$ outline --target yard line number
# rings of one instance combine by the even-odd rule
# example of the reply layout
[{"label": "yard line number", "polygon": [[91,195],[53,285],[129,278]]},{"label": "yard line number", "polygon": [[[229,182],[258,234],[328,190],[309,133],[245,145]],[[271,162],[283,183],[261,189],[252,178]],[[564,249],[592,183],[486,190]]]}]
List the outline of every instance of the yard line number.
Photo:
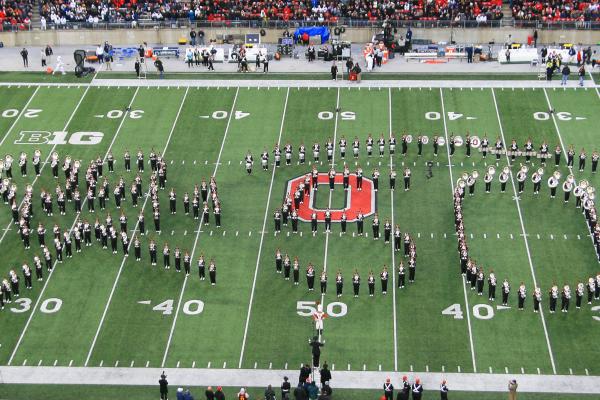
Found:
[{"label": "yard line number", "polygon": [[[222,110],[216,110],[218,111],[214,111],[211,115],[203,115],[199,116],[199,118],[208,119],[210,118],[220,120],[228,118],[230,112]],[[241,111],[237,109],[234,113],[234,118],[237,120],[242,119],[249,116],[250,114],[251,113]]]},{"label": "yard line number", "polygon": [[[202,313],[204,309],[204,302],[196,299],[192,299],[184,303],[182,310],[184,314],[189,315],[197,315]],[[152,307],[152,310],[161,312],[164,315],[172,315],[174,308],[174,299],[168,299]],[[144,304],[150,304],[149,300],[144,302],[138,302]]]},{"label": "yard line number", "polygon": [[[61,299],[57,298],[48,298],[42,302],[40,306],[40,310],[42,313],[51,314],[58,312],[61,308],[63,303]],[[14,305],[10,307],[10,311],[14,313],[25,313],[31,309],[32,300],[29,298],[17,298],[13,303]]]},{"label": "yard line number", "polygon": [[[344,317],[347,313],[347,304],[340,302],[332,302],[327,304],[326,309],[326,314],[331,317]],[[297,301],[297,314],[304,317],[309,317],[317,312],[316,305],[316,301]]]},{"label": "yard line number", "polygon": [[[487,304],[477,304],[473,306],[472,313],[475,318],[483,320],[487,320],[492,319],[495,315],[493,307]],[[459,303],[455,303],[442,310],[442,315],[448,315],[453,316],[454,319],[463,319],[463,312]]]},{"label": "yard line number", "polygon": [[[124,111],[122,110],[111,110],[106,113],[106,117],[110,119],[116,119],[120,118],[124,115]],[[141,119],[144,113],[144,110],[130,110],[128,116],[133,119]]]},{"label": "yard line number", "polygon": [[[352,121],[356,120],[356,116],[355,112],[351,111],[342,111],[344,112],[340,112],[340,116],[341,120]],[[332,120],[334,117],[334,113],[330,111],[322,111],[317,114],[318,119],[323,120]]]},{"label": "yard line number", "polygon": [[[39,115],[43,110],[41,109],[25,109],[22,115],[26,118],[37,118]],[[21,112],[17,109],[5,109],[0,115],[4,118],[13,118],[17,116]]]},{"label": "yard line number", "polygon": [[[554,114],[558,120],[563,121],[580,120],[584,120],[587,118],[578,116],[574,116],[569,112],[560,111],[562,112],[555,112]],[[536,120],[541,121],[545,121],[550,119],[551,114],[548,112],[539,111],[541,112],[534,112],[532,117]]]}]

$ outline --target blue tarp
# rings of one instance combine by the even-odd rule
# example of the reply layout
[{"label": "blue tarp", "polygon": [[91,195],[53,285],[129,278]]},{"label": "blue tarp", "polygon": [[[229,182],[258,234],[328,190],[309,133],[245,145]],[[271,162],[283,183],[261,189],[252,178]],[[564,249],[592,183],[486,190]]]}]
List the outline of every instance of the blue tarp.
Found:
[{"label": "blue tarp", "polygon": [[302,27],[297,29],[294,33],[294,38],[296,42],[300,39],[303,34],[306,33],[310,36],[315,36],[320,35],[321,39],[321,44],[327,42],[330,36],[330,30],[326,27]]}]

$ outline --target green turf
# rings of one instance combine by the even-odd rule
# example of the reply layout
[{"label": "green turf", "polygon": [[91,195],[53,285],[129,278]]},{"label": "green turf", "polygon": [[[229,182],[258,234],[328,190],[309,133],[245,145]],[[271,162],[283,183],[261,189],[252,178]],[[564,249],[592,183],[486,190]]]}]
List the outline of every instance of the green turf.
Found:
[{"label": "green turf", "polygon": [[[493,163],[498,171],[508,162],[474,150],[469,159],[460,146],[449,161],[444,146],[434,158],[431,143],[423,146],[423,156],[417,156],[415,139],[403,157],[398,146],[394,157],[367,157],[364,142],[367,135],[441,135],[487,134],[492,143],[502,130],[507,141],[515,138],[521,146],[529,136],[537,146],[546,139],[552,149],[558,142],[591,152],[597,145],[596,112],[600,99],[596,90],[488,89],[271,89],[83,88],[49,87],[33,88],[0,88],[4,102],[0,111],[21,109],[31,99],[27,110],[41,110],[38,117],[16,116],[13,111],[0,118],[0,129],[6,137],[0,145],[0,154],[29,153],[38,146],[46,157],[51,150],[87,161],[112,150],[116,160],[115,172],[108,177],[112,188],[121,175],[128,188],[137,171],[123,171],[123,151],[164,152],[168,165],[168,190],[160,192],[162,234],[154,232],[149,203],[144,209],[148,234],[141,237],[142,261],[112,253],[96,244],[56,267],[28,324],[43,284],[36,281],[25,299],[0,312],[3,328],[0,363],[16,365],[52,365],[127,366],[280,368],[294,369],[311,357],[306,341],[314,332],[314,322],[297,313],[305,302],[321,301],[320,293],[308,291],[303,271],[311,261],[319,274],[326,267],[330,282],[324,305],[332,304],[333,316],[326,320],[324,359],[339,369],[440,371],[534,373],[557,374],[597,374],[597,312],[587,305],[566,315],[547,313],[547,292],[553,281],[574,285],[599,271],[594,251],[581,213],[558,197],[550,200],[545,180],[541,195],[533,196],[530,179],[517,204],[510,181],[505,194],[495,179],[491,195],[483,193],[483,182],[478,182],[475,197],[465,199],[465,222],[471,254],[488,272],[493,269],[500,279],[508,278],[513,289],[508,310],[500,310],[461,282],[453,222],[452,187],[463,172],[483,171]],[[376,167],[382,172],[376,206],[381,221],[389,220],[413,236],[418,250],[417,280],[403,289],[392,288],[401,255],[371,236],[371,217],[365,221],[365,237],[355,237],[355,223],[348,224],[348,234],[340,237],[337,223],[331,235],[310,235],[310,225],[301,222],[297,236],[288,227],[275,237],[271,213],[282,203],[287,180],[308,173],[310,166],[296,164],[299,143],[324,143],[335,136],[335,170],[347,162],[353,171],[359,163],[368,177]],[[183,213],[182,195],[213,174],[217,179],[223,210],[222,228],[204,224]],[[263,172],[258,165],[249,177],[240,163],[249,149],[257,160],[264,147],[270,152],[281,134],[281,143],[294,146],[294,164]],[[21,131],[103,132],[103,139],[96,145],[58,144],[23,145]],[[157,267],[149,266],[147,246],[152,237],[160,250],[165,243],[193,254],[191,276],[163,269],[160,253]],[[53,190],[56,184],[48,165],[34,184],[34,221],[69,228],[75,219],[72,203],[67,205],[67,216],[46,217],[39,209],[39,189]],[[31,250],[25,251],[13,226],[0,243],[7,262],[5,273],[40,252],[33,234]],[[368,298],[364,284],[358,299],[351,296],[351,273],[358,271],[364,282],[371,269],[377,276],[386,265],[392,273],[388,294],[382,295],[378,279],[375,298]],[[300,283],[297,287],[274,272],[274,255],[277,248],[300,261]],[[144,199],[135,210],[128,201],[118,211],[111,196],[107,211],[90,214],[85,207],[81,217],[92,222],[110,212],[114,220],[123,212],[129,217],[128,230],[133,230]],[[412,190],[390,192],[387,178],[391,161],[399,173],[405,166],[412,169]],[[198,278],[196,260],[200,254],[216,260],[219,278],[215,287]],[[361,157],[341,159],[336,141],[342,136],[361,139]],[[319,190],[316,207],[342,208],[345,199],[340,186],[333,192]],[[531,301],[534,282],[544,290],[544,314],[533,314]],[[525,311],[516,311],[516,289],[522,281],[529,292]],[[177,215],[168,215],[168,191],[172,186],[178,193]],[[342,298],[335,297],[333,279],[339,269],[346,281]],[[63,304],[55,314],[41,311],[40,304],[55,304],[58,298]],[[587,161],[586,171],[574,175],[599,184]],[[449,306],[460,307],[463,319],[441,313]],[[7,206],[0,215],[0,228],[11,227]],[[36,177],[22,178],[16,170],[14,180],[20,189]],[[433,161],[432,177],[427,179],[425,161]],[[142,176],[145,191],[150,177],[148,164]],[[329,118],[337,107],[346,114]],[[548,163],[545,178],[555,169]],[[564,177],[569,173],[563,163],[560,168]],[[523,158],[511,167],[515,174]],[[329,170],[325,160],[319,171]],[[539,168],[536,158],[529,169]],[[121,113],[130,105],[132,113]]]},{"label": "green turf", "polygon": [[[144,400],[159,395],[158,387],[138,386],[109,386],[55,385],[21,385],[5,384],[2,388],[2,398],[7,400],[27,398],[42,398],[48,400],[75,400],[83,398],[90,400],[125,397],[132,400]],[[334,389],[334,398],[348,400],[363,400],[368,399],[377,400],[383,391],[375,390],[360,390]],[[452,391],[448,394],[450,399],[478,400],[495,400],[506,399],[507,394],[497,392],[479,393]],[[596,399],[597,395],[559,395],[553,394],[552,399],[560,400],[581,399]],[[548,398],[548,394],[536,393],[519,393],[518,398],[528,400],[540,400]],[[251,388],[246,389],[252,400],[264,399],[264,388]],[[185,387],[191,392],[195,399],[203,399],[206,387]],[[226,398],[232,398],[239,392],[239,388],[222,387]],[[438,398],[439,394],[432,390],[426,390],[423,396],[426,400]],[[169,391],[169,398],[174,398],[177,387],[170,384]],[[276,394],[278,399],[280,395],[278,387],[274,387]]]},{"label": "green turf", "polygon": [[88,75],[85,77],[80,78],[76,77],[74,73],[69,72],[65,75],[58,74],[54,75],[48,74],[44,71],[35,72],[31,71],[0,71],[0,82],[43,83],[90,83],[94,75]]},{"label": "green turf", "polygon": [[324,209],[328,208],[332,209],[342,209],[346,207],[347,201],[347,192],[343,189],[342,185],[335,185],[335,189],[330,193],[327,189],[328,189],[328,185],[321,186],[327,190],[317,191],[313,197],[313,207],[320,209]]}]

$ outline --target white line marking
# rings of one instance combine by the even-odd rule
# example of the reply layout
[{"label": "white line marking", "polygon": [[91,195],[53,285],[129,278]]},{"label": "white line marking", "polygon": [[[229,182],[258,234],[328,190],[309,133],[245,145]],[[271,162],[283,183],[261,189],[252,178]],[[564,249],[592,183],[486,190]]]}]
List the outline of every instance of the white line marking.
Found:
[{"label": "white line marking", "polygon": [[426,372],[429,372],[429,367],[430,366],[426,365]]},{"label": "white line marking", "polygon": [[509,367],[505,367],[505,373],[508,374],[509,373],[508,368]]},{"label": "white line marking", "polygon": [[492,374],[493,372],[491,365],[489,368],[489,373]]},{"label": "white line marking", "polygon": [[17,116],[14,121],[9,128],[6,133],[0,141],[0,147],[2,146],[4,142],[10,134],[21,118],[22,116],[28,108],[32,100],[33,100],[40,88],[40,86],[38,86],[34,92],[32,94]]},{"label": "white line marking", "polygon": [[457,369],[460,374],[461,370],[460,364],[457,368]]},{"label": "white line marking", "polygon": [[148,359],[145,365],[146,368],[150,367],[149,366],[149,361]]},{"label": "white line marking", "polygon": [[53,362],[53,366],[56,366],[58,362],[59,361],[55,359],[54,364]]},{"label": "white line marking", "polygon": [[569,374],[572,375],[573,375],[573,373],[572,368],[569,368]]},{"label": "white line marking", "polygon": [[100,367],[104,366],[103,365],[103,360],[101,360],[99,364]]},{"label": "white line marking", "polygon": [[176,366],[176,368],[179,368],[180,366],[180,361],[177,361]]},{"label": "white line marking", "polygon": [[539,366],[537,369],[537,374],[540,375],[541,373]]},{"label": "white line marking", "polygon": [[[97,340],[101,330],[118,283],[126,261],[128,257],[123,257],[122,261],[112,287],[101,318],[86,358],[84,366],[87,366],[92,354]],[[189,90],[189,87],[185,92],[171,128],[162,152],[163,156],[167,150],[180,115]],[[134,231],[131,235],[128,246],[128,250],[131,248],[136,229],[137,230],[140,222],[136,218],[136,223],[133,230]],[[150,197],[147,195],[142,206],[141,211],[143,212]],[[132,107],[133,99],[129,106]]]},{"label": "white line marking", "polygon": [[270,362],[269,365],[269,369],[272,369],[272,362]]},{"label": "white line marking", "polygon": [[410,372],[413,372],[413,365],[410,365]]},{"label": "white line marking", "polygon": [[258,369],[257,368],[258,365],[256,361],[254,364],[254,369]]},{"label": "white line marking", "polygon": [[363,364],[363,371],[366,371],[366,364]]},{"label": "white line marking", "polygon": [[[14,349],[8,362],[8,365],[10,365],[17,352],[22,341],[33,318],[50,280],[56,268],[54,268],[53,268],[46,279],[33,308]],[[103,158],[105,160],[111,150],[113,144],[120,132],[122,126],[127,116],[127,112],[125,112],[112,140]],[[90,86],[88,87],[82,96],[63,130],[66,131],[71,121],[89,90]],[[71,233],[79,217],[77,214],[68,232]],[[138,92],[139,88],[138,88],[132,97],[128,108],[130,108]],[[45,161],[47,162],[56,146],[55,144]],[[86,203],[87,199],[86,197],[82,202],[82,206]],[[56,259],[54,262],[54,267],[58,264]]]},{"label": "white line marking", "polygon": [[[546,340],[551,363],[554,375],[556,373],[556,368],[553,355],[548,332],[542,307],[540,314]],[[523,236],[531,273],[534,285],[534,287],[538,287],[531,255],[528,242],[527,236]],[[499,129],[503,142],[506,143],[505,139],[500,115],[498,106],[495,95],[494,89],[492,87],[492,94],[497,117],[498,121]],[[523,235],[527,235],[526,231],[520,205],[520,200],[517,198],[515,202],[516,202],[521,228]],[[511,182],[514,194],[517,197],[518,195],[514,180],[512,169],[510,172]],[[505,153],[506,160],[510,164],[509,156]]]},{"label": "white line marking", "polygon": [[[397,334],[397,324],[396,291],[396,280],[395,282],[396,273],[395,269],[396,267],[394,246],[391,246],[392,262],[391,270],[392,280],[392,300],[393,322],[394,357],[394,371],[398,371],[398,357]],[[392,93],[390,88],[388,92],[389,108],[389,130],[390,138],[393,131],[392,122]],[[395,228],[394,215],[394,191],[390,190],[391,206],[391,225],[393,229]],[[390,164],[393,164],[393,157],[390,153]]]},{"label": "white line marking", "polygon": [[[161,367],[164,367],[168,354],[169,349],[179,313],[188,278],[187,274],[184,279],[179,297],[177,306],[173,320],[161,365]],[[222,153],[226,140],[237,100],[239,92],[239,88],[237,88],[231,107],[227,124],[225,130],[214,171],[212,175],[216,176]],[[194,259],[194,254],[196,250],[198,242],[202,222],[200,221],[198,229],[190,255],[192,260]]]},{"label": "white line marking", "polygon": [[22,362],[22,366],[26,366],[27,362],[27,359],[24,359],[23,364]]},{"label": "white line marking", "polygon": [[285,363],[284,369],[287,370],[288,366],[288,363]]},{"label": "white line marking", "polygon": [[227,365],[227,362],[224,362],[223,365],[223,369],[225,369]]},{"label": "white line marking", "polygon": [[522,366],[521,369],[521,374],[525,374],[524,368]]},{"label": "white line marking", "polygon": [[[253,300],[261,257],[267,220],[270,210],[269,210],[276,168],[272,168],[271,178],[265,211],[263,221],[262,231],[259,246],[253,279],[252,289],[251,290],[243,337],[238,366],[238,369],[242,367],[243,360],[248,330],[252,309]],[[289,93],[289,87],[286,94],[277,143],[280,144],[282,136],[287,108]]]},{"label": "white line marking", "polygon": [[[465,300],[469,338],[471,353],[472,360],[473,372],[477,372],[474,346],[472,330],[470,316],[470,308],[467,295],[465,279],[461,279],[463,287],[464,298]],[[444,101],[443,91],[440,87],[440,94],[444,128],[446,143],[449,143],[448,131],[447,127],[446,116]],[[447,154],[449,165],[449,169],[451,188],[451,195],[453,199],[454,193],[454,184],[452,168],[451,163],[450,151],[449,146],[446,145]],[[459,371],[460,373],[460,366]]]},{"label": "white line marking", "polygon": [[37,365],[37,366],[41,366],[42,362],[42,360],[40,359]]},{"label": "white line marking", "polygon": [[349,364],[347,364],[347,370],[350,371],[351,369],[351,365]]},{"label": "white line marking", "polygon": [[118,359],[115,363],[115,368],[118,367],[119,363]]},{"label": "white line marking", "polygon": [[586,376],[589,376],[589,372],[587,368],[586,367],[585,372]]},{"label": "white line marking", "polygon": [[443,364],[442,366],[441,369],[442,367],[442,372],[445,372],[445,367]]}]

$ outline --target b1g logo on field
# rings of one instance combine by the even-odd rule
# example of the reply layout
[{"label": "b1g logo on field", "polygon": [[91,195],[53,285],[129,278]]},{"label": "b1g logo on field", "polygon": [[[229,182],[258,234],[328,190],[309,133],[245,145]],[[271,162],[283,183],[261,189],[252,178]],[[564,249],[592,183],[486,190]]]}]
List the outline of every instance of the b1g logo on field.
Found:
[{"label": "b1g logo on field", "polygon": [[65,131],[58,131],[54,132],[44,131],[21,131],[19,134],[19,138],[14,141],[14,144],[22,144],[41,145],[45,144],[54,145],[64,145],[68,144],[77,145],[95,145],[100,143],[103,138],[103,132],[75,132],[71,134]]},{"label": "b1g logo on field", "polygon": [[[342,208],[330,208],[332,222],[339,222],[345,210],[348,222],[355,222],[360,211],[365,218],[375,213],[376,209],[376,194],[372,180],[364,177],[362,179],[362,191],[357,190],[357,176],[353,174],[349,176],[349,189],[345,191],[344,204]],[[299,220],[307,222],[311,222],[311,215],[314,210],[317,214],[317,219],[320,223],[325,221],[325,209],[319,208],[315,206],[317,196],[327,196],[328,199],[330,194],[329,185],[329,177],[327,173],[318,173],[318,190],[315,191],[313,187],[310,188],[309,194],[304,196],[304,200],[297,210]],[[304,182],[305,175],[301,175],[288,181],[285,195],[293,198],[296,190],[299,184]],[[336,191],[344,191],[343,186],[343,173],[336,174],[334,182]]]}]

